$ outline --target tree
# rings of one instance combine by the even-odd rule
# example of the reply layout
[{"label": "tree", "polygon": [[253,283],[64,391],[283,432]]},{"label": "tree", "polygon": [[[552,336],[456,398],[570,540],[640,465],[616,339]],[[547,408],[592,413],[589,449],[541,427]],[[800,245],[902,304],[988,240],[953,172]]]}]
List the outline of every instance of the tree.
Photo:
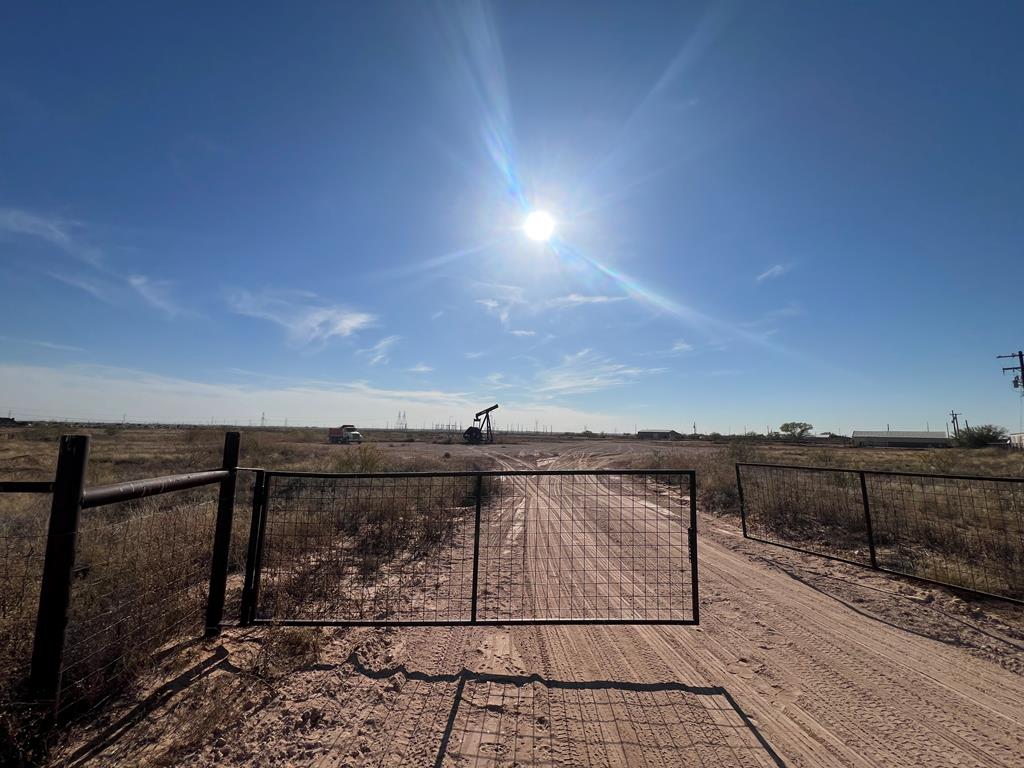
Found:
[{"label": "tree", "polygon": [[797,440],[805,436],[813,429],[813,425],[803,422],[788,422],[781,425],[779,429],[783,433],[789,435],[792,439]]},{"label": "tree", "polygon": [[989,424],[973,427],[967,427],[960,429],[957,439],[958,446],[970,448],[982,448],[992,444],[1005,444],[1007,439],[1007,430],[998,426]]}]

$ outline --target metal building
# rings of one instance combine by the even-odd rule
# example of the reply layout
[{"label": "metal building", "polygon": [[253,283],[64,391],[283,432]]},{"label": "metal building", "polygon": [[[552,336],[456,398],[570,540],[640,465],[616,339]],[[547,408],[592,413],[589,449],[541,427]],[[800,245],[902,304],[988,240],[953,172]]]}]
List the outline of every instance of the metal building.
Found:
[{"label": "metal building", "polygon": [[911,448],[927,448],[950,447],[953,443],[952,439],[943,432],[931,431],[902,431],[896,430],[866,431],[854,430],[852,434],[853,444],[858,447],[888,447]]},{"label": "metal building", "polygon": [[654,430],[641,430],[637,432],[638,439],[663,440],[675,440],[682,439],[682,434],[674,430],[668,429],[658,429]]}]

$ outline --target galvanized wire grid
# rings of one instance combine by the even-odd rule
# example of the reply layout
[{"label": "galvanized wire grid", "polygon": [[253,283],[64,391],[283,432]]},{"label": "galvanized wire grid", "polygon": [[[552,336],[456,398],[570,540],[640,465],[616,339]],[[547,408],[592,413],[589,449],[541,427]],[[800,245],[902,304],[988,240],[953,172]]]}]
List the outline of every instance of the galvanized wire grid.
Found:
[{"label": "galvanized wire grid", "polygon": [[818,470],[758,465],[739,465],[742,472],[742,489],[748,534],[766,542],[797,547],[813,553],[847,560],[864,565],[871,565],[865,514],[859,472],[843,470]]},{"label": "galvanized wire grid", "polygon": [[64,660],[60,706],[62,711],[99,702],[136,670],[152,662],[152,653],[172,641],[193,633],[201,627],[209,580],[216,504],[204,491],[189,491],[84,510],[81,515]]},{"label": "galvanized wire grid", "polygon": [[863,565],[872,565],[872,549],[877,568],[974,591],[1017,600],[1024,600],[1024,480],[740,464],[739,468],[747,533],[753,538]]},{"label": "galvanized wire grid", "polygon": [[978,591],[1024,600],[1024,481],[969,479],[935,476],[865,474],[878,562],[881,567]]},{"label": "galvanized wire grid", "polygon": [[563,475],[515,475],[491,478],[493,487],[481,525],[477,618],[494,621],[595,619],[636,621],[692,619],[692,587],[690,577],[688,476],[597,475],[582,473]]},{"label": "galvanized wire grid", "polygon": [[[322,623],[450,623],[540,621],[692,621],[694,585],[691,580],[689,475],[610,475],[579,472],[568,475],[482,473],[478,475],[304,476],[270,475],[255,619]],[[476,517],[478,488],[480,503],[479,532]]]},{"label": "galvanized wire grid", "polygon": [[466,620],[471,614],[475,501],[475,478],[460,476],[421,477],[403,476],[368,478],[336,477],[271,477],[269,481],[265,533],[262,551],[256,619],[341,620],[368,621],[389,619],[411,621]]},{"label": "galvanized wire grid", "polygon": [[17,695],[17,689],[28,676],[46,545],[46,534],[50,497],[50,493],[0,493],[0,702],[11,702]]}]

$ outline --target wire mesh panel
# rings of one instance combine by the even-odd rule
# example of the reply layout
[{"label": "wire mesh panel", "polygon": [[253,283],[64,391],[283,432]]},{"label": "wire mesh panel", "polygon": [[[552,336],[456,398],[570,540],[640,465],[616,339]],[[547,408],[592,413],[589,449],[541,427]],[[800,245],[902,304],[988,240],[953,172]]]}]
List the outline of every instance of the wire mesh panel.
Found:
[{"label": "wire mesh panel", "polygon": [[518,474],[488,478],[493,482],[481,527],[477,618],[490,621],[583,621],[598,620],[632,622],[685,621],[694,618],[690,544],[690,477],[686,475],[604,474],[582,472],[565,474]]},{"label": "wire mesh panel", "polygon": [[73,577],[62,682],[61,709],[96,703],[150,658],[152,653],[171,640],[189,636],[189,631],[201,627],[209,580],[216,503],[200,490],[154,497],[84,510],[81,518]]},{"label": "wire mesh panel", "polygon": [[1024,481],[922,475],[865,473],[878,562],[883,568],[981,592],[1024,600]]},{"label": "wire mesh panel", "polygon": [[860,477],[857,471],[746,464],[736,466],[739,472],[747,536],[771,543],[795,547],[814,553],[842,559],[865,565],[871,565],[869,544]]},{"label": "wire mesh panel", "polygon": [[255,621],[333,624],[434,624],[578,622],[696,623],[694,474],[630,472],[498,472],[367,475],[322,475],[267,472],[265,518],[257,547]]},{"label": "wire mesh panel", "polygon": [[18,698],[20,686],[28,676],[46,545],[47,524],[51,497],[49,492],[0,492],[0,710]]},{"label": "wire mesh panel", "polygon": [[389,619],[418,622],[467,621],[471,618],[476,477],[463,475],[321,476],[282,476],[270,473],[267,480],[265,523],[260,558],[256,619],[283,618],[313,622],[341,621],[368,622]]},{"label": "wire mesh panel", "polygon": [[1020,601],[1024,600],[1024,479],[957,476],[750,464],[736,465],[746,534],[751,538],[977,592]]}]

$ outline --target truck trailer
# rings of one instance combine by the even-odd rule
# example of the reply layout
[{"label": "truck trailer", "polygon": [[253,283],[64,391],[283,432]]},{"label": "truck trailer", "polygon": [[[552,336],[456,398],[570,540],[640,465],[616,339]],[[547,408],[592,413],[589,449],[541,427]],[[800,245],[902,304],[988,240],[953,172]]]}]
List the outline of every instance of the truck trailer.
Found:
[{"label": "truck trailer", "polygon": [[360,443],[364,440],[361,434],[353,425],[349,424],[334,428],[329,428],[328,433],[328,443],[335,444]]}]

